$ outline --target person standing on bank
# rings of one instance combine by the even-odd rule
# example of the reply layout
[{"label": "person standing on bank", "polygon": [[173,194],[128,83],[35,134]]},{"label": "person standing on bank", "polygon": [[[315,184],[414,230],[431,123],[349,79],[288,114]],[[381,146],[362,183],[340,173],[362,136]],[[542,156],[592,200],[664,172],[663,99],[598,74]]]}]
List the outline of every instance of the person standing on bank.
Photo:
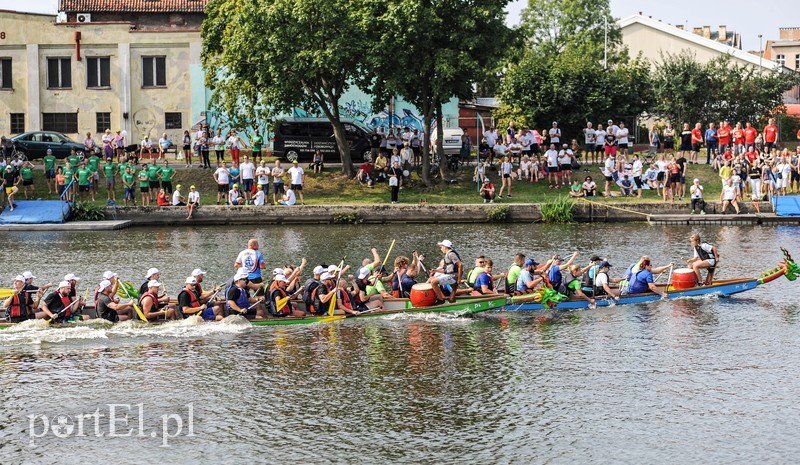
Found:
[{"label": "person standing on bank", "polygon": [[398,203],[400,179],[402,175],[402,171],[399,166],[399,164],[396,160],[391,167],[388,172],[388,182],[390,187],[391,195],[390,199],[392,204]]},{"label": "person standing on bank", "polygon": [[303,185],[304,181],[305,175],[303,168],[299,166],[298,160],[293,160],[293,166],[288,171],[288,173],[291,177],[291,188],[298,194],[299,194],[301,205],[304,205]]}]

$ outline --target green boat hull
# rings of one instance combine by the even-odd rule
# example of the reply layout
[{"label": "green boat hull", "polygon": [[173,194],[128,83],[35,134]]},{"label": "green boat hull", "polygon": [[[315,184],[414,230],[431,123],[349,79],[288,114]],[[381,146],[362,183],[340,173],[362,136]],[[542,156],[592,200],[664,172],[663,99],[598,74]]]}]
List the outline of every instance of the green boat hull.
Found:
[{"label": "green boat hull", "polygon": [[410,302],[403,301],[404,308],[392,308],[391,304],[387,301],[387,309],[376,311],[371,311],[363,312],[358,315],[348,315],[347,318],[351,319],[375,317],[399,314],[426,313],[456,313],[462,315],[472,315],[496,309],[503,307],[507,301],[506,296],[500,295],[496,296],[483,298],[472,298],[458,299],[456,302],[426,307],[415,307],[411,306]]}]

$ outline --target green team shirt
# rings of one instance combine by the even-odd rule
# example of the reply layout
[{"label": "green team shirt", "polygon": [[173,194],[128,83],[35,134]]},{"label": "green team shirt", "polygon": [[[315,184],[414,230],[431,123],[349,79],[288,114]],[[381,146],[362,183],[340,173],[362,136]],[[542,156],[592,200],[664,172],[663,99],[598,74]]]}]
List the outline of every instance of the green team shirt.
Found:
[{"label": "green team shirt", "polygon": [[507,275],[507,283],[514,285],[516,285],[516,282],[522,270],[520,266],[513,264],[509,269]]},{"label": "green team shirt", "polygon": [[149,176],[147,171],[143,170],[141,170],[138,174],[138,178],[140,187],[149,187]]},{"label": "green team shirt", "polygon": [[161,170],[161,168],[157,166],[152,165],[147,168],[147,173],[150,181],[156,182],[160,179],[158,179],[158,175]]},{"label": "green team shirt", "polygon": [[131,173],[126,173],[122,174],[122,179],[126,186],[133,187],[135,186],[135,176]]},{"label": "green team shirt", "polygon": [[[126,169],[129,165],[130,164],[126,162],[122,162],[117,165],[118,171],[120,174],[124,174]],[[135,174],[135,168],[133,167],[131,167],[133,173],[134,172]]]},{"label": "green team shirt", "polygon": [[98,170],[99,162],[100,158],[95,155],[93,155],[88,158],[87,167],[93,172],[99,171]]},{"label": "green team shirt", "polygon": [[45,171],[48,171],[56,169],[55,168],[56,157],[52,155],[48,155],[43,158]]},{"label": "green team shirt", "polygon": [[171,167],[164,167],[160,169],[161,175],[161,177],[162,181],[169,182],[171,182],[171,178],[175,171],[175,169]]},{"label": "green team shirt", "polygon": [[73,165],[73,167],[78,165],[80,160],[78,156],[76,155],[71,155],[67,157],[67,159],[72,167]]},{"label": "green team shirt", "polygon": [[262,147],[263,141],[263,137],[259,135],[253,137],[252,142],[252,150],[255,152],[260,152]]},{"label": "green team shirt", "polygon": [[92,175],[92,171],[87,168],[81,168],[77,170],[78,184],[82,186],[90,184],[89,183]]},{"label": "green team shirt", "polygon": [[70,183],[74,175],[74,172],[69,168],[64,167],[62,173],[65,177],[65,181],[67,185]]},{"label": "green team shirt", "polygon": [[103,165],[103,170],[105,178],[108,179],[113,178],[117,169],[116,165],[112,163],[107,163]]},{"label": "green team shirt", "polygon": [[29,167],[22,167],[20,170],[21,178],[24,180],[32,180],[33,178],[33,172],[31,168]]},{"label": "green team shirt", "polygon": [[367,286],[366,291],[367,296],[370,296],[374,294],[379,294],[382,292],[386,292],[386,288],[381,280],[376,280],[375,285],[373,286]]}]

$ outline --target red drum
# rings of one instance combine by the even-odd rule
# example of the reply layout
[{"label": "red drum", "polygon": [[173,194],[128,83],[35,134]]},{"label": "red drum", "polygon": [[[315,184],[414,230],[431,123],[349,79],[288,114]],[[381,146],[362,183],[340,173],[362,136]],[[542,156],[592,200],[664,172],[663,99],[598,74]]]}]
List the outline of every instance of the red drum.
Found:
[{"label": "red drum", "polygon": [[413,284],[410,294],[410,300],[413,306],[417,308],[422,307],[426,307],[434,305],[436,300],[436,296],[430,283],[419,283],[414,285]]},{"label": "red drum", "polygon": [[674,270],[672,276],[672,287],[677,290],[682,290],[691,288],[697,286],[696,280],[696,276],[693,270],[688,268],[680,268]]}]

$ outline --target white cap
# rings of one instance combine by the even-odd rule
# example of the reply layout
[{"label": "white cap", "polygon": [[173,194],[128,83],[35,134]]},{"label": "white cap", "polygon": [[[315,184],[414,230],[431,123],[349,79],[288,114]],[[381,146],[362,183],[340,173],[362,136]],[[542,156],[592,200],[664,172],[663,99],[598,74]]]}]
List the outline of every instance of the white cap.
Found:
[{"label": "white cap", "polygon": [[196,277],[200,275],[205,275],[206,273],[207,272],[199,268],[196,269],[194,269],[191,274],[194,277]]},{"label": "white cap", "polygon": [[286,277],[285,275],[281,274],[277,275],[274,278],[275,281],[279,281],[287,283],[289,283],[289,281]]},{"label": "white cap", "polygon": [[326,271],[327,270],[323,267],[318,265],[313,270],[313,274],[315,275],[319,275]]},{"label": "white cap", "polygon": [[149,278],[155,274],[158,274],[159,272],[160,271],[156,268],[149,268],[145,277],[145,278]]},{"label": "white cap", "polygon": [[58,287],[59,289],[67,287],[65,288],[67,288],[71,287],[69,282],[67,281],[63,281],[59,283]]},{"label": "white cap", "polygon": [[105,271],[103,274],[103,278],[107,280],[109,280],[113,278],[118,277],[118,274],[111,271]]},{"label": "white cap", "polygon": [[439,246],[443,246],[448,248],[452,248],[452,242],[446,239],[439,242],[436,244]]},{"label": "white cap", "polygon": [[695,178],[694,181],[694,183],[699,183],[699,179],[697,178]]},{"label": "white cap", "polygon": [[334,273],[338,271],[338,267],[335,265],[329,265],[328,269],[326,270],[330,273]]},{"label": "white cap", "polygon": [[14,279],[14,281],[24,282],[25,280],[22,275],[17,275]]},{"label": "white cap", "polygon": [[99,290],[102,291],[109,287],[113,286],[112,285],[111,281],[107,279],[102,280],[99,285]]},{"label": "white cap", "polygon": [[357,274],[357,279],[365,279],[370,274],[370,270],[369,267],[365,266],[360,268]]},{"label": "white cap", "polygon": [[272,274],[274,276],[280,275],[284,275],[285,274],[283,268],[279,268],[281,267],[273,269]]},{"label": "white cap", "polygon": [[320,280],[324,281],[325,280],[333,280],[334,278],[334,277],[331,273],[327,272],[325,272],[320,276]]},{"label": "white cap", "polygon": [[196,279],[193,277],[187,277],[185,281],[185,284],[189,284],[196,285],[197,283]]},{"label": "white cap", "polygon": [[23,272],[22,276],[25,280],[30,279],[36,279],[36,276],[33,275],[32,272],[28,271],[24,271],[26,272]]},{"label": "white cap", "polygon": [[161,287],[161,283],[159,281],[155,280],[150,280],[148,283],[148,288],[157,287]]},{"label": "white cap", "polygon": [[234,281],[237,281],[241,279],[247,279],[249,275],[247,272],[237,272],[235,276],[234,277]]},{"label": "white cap", "polygon": [[70,273],[64,276],[64,280],[67,281],[73,280],[78,281],[81,279],[75,275],[76,274]]}]

